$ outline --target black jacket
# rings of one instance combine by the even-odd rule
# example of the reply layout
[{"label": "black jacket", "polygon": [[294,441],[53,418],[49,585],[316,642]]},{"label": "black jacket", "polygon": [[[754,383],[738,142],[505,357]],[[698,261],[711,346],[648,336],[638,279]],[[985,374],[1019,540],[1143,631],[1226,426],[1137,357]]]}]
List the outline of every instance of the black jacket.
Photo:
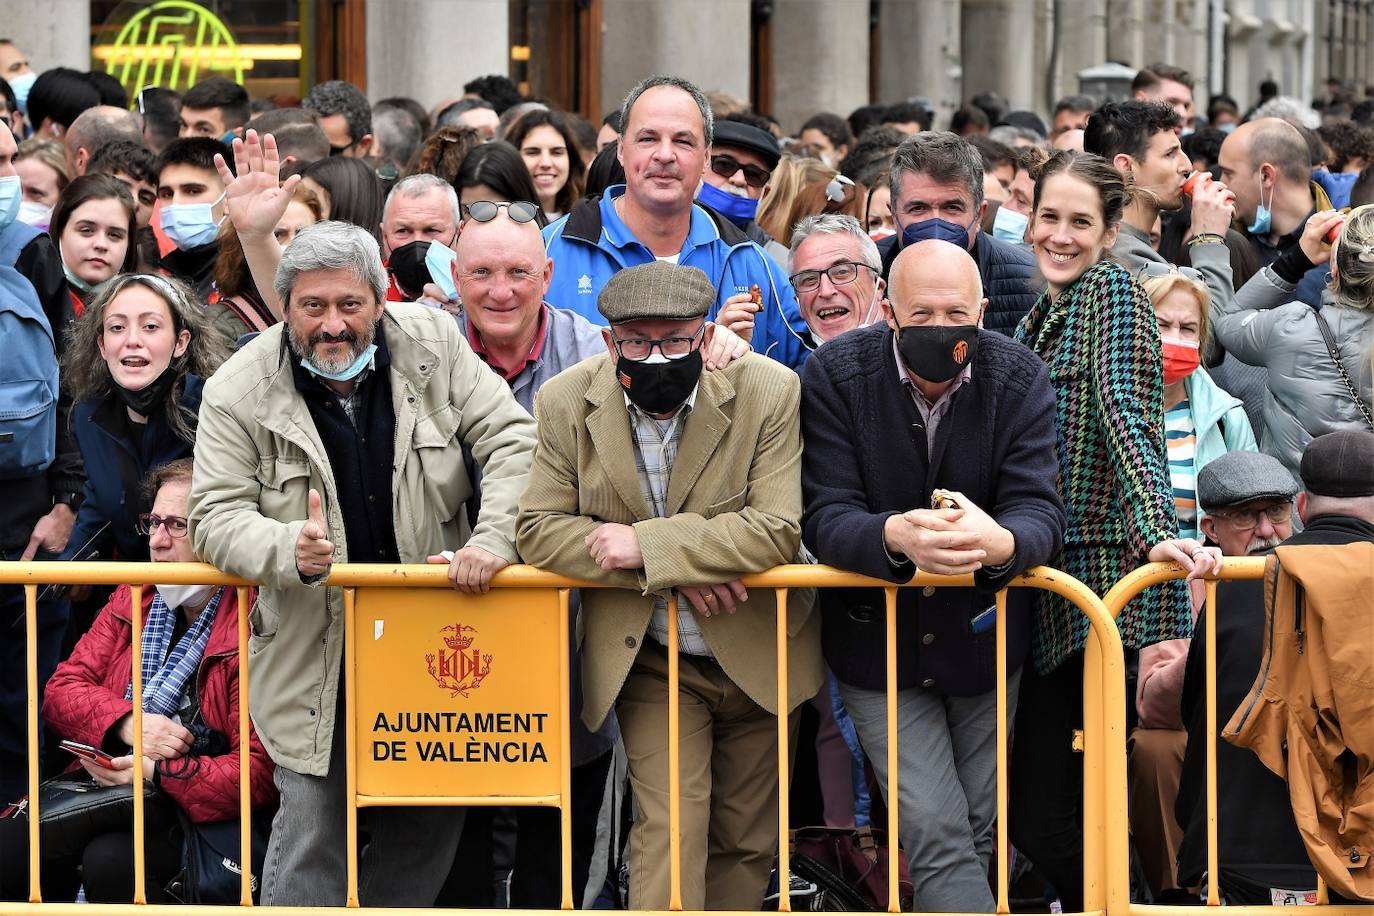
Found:
[{"label": "black jacket", "polygon": [[[1286,782],[1268,769],[1253,752],[1218,739],[1218,837],[1223,889],[1230,877],[1255,885],[1291,889],[1315,888],[1316,876],[1296,827]],[[1196,885],[1207,866],[1206,831],[1206,771],[1205,616],[1211,608],[1200,613],[1186,663],[1181,712],[1189,736],[1174,814],[1184,833],[1178,856],[1178,885]],[[1219,725],[1224,725],[1252,690],[1263,655],[1265,616],[1264,584],[1260,579],[1219,583],[1217,594],[1217,711]],[[1349,516],[1323,515],[1310,520],[1306,529],[1283,542],[1285,546],[1326,544],[1335,545],[1374,540],[1374,525]]]},{"label": "black jacket", "polygon": [[[986,232],[979,232],[970,253],[978,266],[988,304],[984,317],[984,327],[1011,337],[1017,326],[1037,299],[1038,292],[1031,287],[1031,279],[1035,266],[1034,258],[1029,252],[994,238]],[[888,278],[891,266],[899,251],[900,234],[889,237],[878,243],[884,280]]]},{"label": "black jacket", "polygon": [[[994,332],[980,332],[970,379],[954,392],[949,410],[939,424],[931,461],[920,412],[899,379],[891,329],[882,324],[852,331],[816,349],[803,369],[803,540],[822,563],[893,582],[906,582],[915,571],[912,563],[892,564],[883,545],[883,525],[892,514],[929,506],[933,487],[962,491],[1016,537],[1016,553],[1008,568],[993,576],[983,569],[975,573],[975,588],[936,589],[931,596],[916,588],[900,590],[898,600],[898,687],[926,686],[950,695],[978,695],[995,685],[995,631],[973,632],[972,619],[995,602],[995,591],[1028,567],[1046,563],[1060,551],[1066,520],[1056,486],[1055,399],[1045,364],[1028,348]],[[861,688],[880,690],[884,687],[885,602],[881,591],[824,589],[821,598],[824,657],[838,679]],[[1008,597],[1008,662],[1013,671],[1029,649],[1032,598],[1025,589],[1012,589]]]}]

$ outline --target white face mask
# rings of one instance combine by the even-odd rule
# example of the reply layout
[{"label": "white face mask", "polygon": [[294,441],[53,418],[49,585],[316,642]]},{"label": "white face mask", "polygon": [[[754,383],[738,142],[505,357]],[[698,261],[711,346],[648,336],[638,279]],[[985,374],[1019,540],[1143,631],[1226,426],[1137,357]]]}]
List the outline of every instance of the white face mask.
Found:
[{"label": "white face mask", "polygon": [[156,585],[155,587],[169,608],[175,609],[187,606],[194,606],[207,599],[216,586],[208,585],[196,585]]},{"label": "white face mask", "polygon": [[20,204],[18,210],[18,220],[38,229],[46,231],[50,223],[53,209],[37,201],[24,200]]}]

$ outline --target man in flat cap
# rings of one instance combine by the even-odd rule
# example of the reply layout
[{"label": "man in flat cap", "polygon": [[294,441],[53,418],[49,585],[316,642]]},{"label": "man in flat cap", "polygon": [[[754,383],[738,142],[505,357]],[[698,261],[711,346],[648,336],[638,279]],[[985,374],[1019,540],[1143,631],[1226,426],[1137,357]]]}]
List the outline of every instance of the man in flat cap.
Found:
[{"label": "man in flat cap", "polygon": [[[1155,644],[1140,650],[1135,702],[1139,722],[1128,742],[1130,819],[1132,834],[1155,899],[1180,893],[1181,888],[1196,886],[1205,863],[1205,846],[1191,845],[1187,849],[1198,869],[1185,884],[1179,879],[1177,863],[1187,821],[1174,816],[1186,754],[1193,754],[1193,765],[1200,766],[1205,759],[1205,711],[1202,681],[1193,682],[1186,715],[1181,707],[1191,640],[1177,639]],[[1202,533],[1228,557],[1260,556],[1292,534],[1293,499],[1299,487],[1278,459],[1258,452],[1233,450],[1210,461],[1198,472],[1196,487]],[[1242,696],[1253,681],[1253,669],[1244,676],[1219,686],[1223,696],[1231,690]],[[1228,631],[1235,625],[1229,610],[1218,618],[1218,626]],[[1218,652],[1225,655],[1234,647],[1223,643]],[[1195,741],[1189,747],[1189,730],[1194,726]],[[1202,582],[1194,592],[1200,602]],[[1244,829],[1247,819],[1231,828]]]},{"label": "man in flat cap", "polygon": [[[630,907],[663,910],[669,903],[668,645],[673,624],[680,661],[682,903],[686,909],[759,909],[777,846],[777,705],[774,592],[745,592],[740,577],[794,560],[799,549],[801,516],[799,386],[797,375],[772,360],[751,353],[722,370],[702,373],[701,349],[712,331],[704,322],[717,294],[706,274],[695,268],[652,262],[615,273],[598,295],[608,356],[586,360],[544,384],[535,405],[540,438],[517,522],[519,550],[526,563],[612,587],[586,590],[576,632],[583,655],[584,722],[595,730],[614,705],[626,747],[636,805],[630,860]],[[816,693],[822,678],[817,618],[797,604],[788,615],[788,714],[795,735],[797,705]]]},{"label": "man in flat cap", "polygon": [[[1220,516],[1206,534],[1225,548],[1228,531],[1249,549],[1281,537],[1281,547],[1374,542],[1374,433],[1352,430],[1324,434],[1308,444],[1300,464],[1303,491],[1296,494],[1296,507],[1305,527],[1295,535],[1284,520],[1289,504],[1278,461],[1267,456],[1227,454],[1203,468],[1198,477],[1199,503],[1209,516]],[[1288,786],[1250,751],[1218,739],[1220,890],[1224,903],[1236,905],[1315,901],[1316,876],[1296,825]],[[1182,705],[1189,738],[1175,812],[1185,834],[1178,858],[1178,884],[1196,887],[1207,865],[1206,820],[1205,608],[1198,620],[1186,662]],[[1264,581],[1220,582],[1217,594],[1217,711],[1222,723],[1247,701],[1263,659],[1266,617]]]}]

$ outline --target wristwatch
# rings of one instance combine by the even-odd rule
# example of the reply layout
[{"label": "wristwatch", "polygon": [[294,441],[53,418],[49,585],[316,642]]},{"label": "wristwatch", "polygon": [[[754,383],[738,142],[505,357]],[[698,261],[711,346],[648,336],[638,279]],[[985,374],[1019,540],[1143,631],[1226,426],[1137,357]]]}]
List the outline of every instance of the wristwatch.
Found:
[{"label": "wristwatch", "polygon": [[63,504],[68,506],[74,513],[78,512],[84,500],[84,493],[77,491],[57,493],[54,499],[54,504]]}]

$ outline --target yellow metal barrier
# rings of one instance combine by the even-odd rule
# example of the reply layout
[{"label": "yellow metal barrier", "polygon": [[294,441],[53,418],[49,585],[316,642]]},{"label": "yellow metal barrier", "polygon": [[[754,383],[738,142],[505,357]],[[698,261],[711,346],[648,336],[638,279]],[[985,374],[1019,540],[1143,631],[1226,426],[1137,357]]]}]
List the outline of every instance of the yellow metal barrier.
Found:
[{"label": "yellow metal barrier", "polygon": [[[1092,628],[1085,655],[1084,762],[1084,912],[1126,916],[1130,912],[1126,812],[1125,668],[1121,642],[1110,611],[1086,586],[1062,572],[1040,566],[1017,578],[1011,585],[1046,590],[1076,603]],[[601,588],[597,583],[570,580],[531,567],[515,566],[496,574],[494,588],[557,589],[561,616],[561,793],[554,797],[358,798],[353,763],[356,759],[356,678],[347,678],[345,720],[348,731],[348,906],[357,908],[356,808],[363,804],[555,804],[562,808],[562,908],[571,909],[568,737],[567,606],[569,588]],[[0,584],[24,585],[26,597],[30,808],[30,903],[0,903],[0,914],[91,913],[90,906],[41,902],[38,803],[39,768],[32,756],[38,742],[36,595],[38,584],[138,584],[152,578],[149,564],[109,563],[0,563]],[[900,586],[970,587],[972,576],[948,577],[920,574],[901,586],[821,566],[786,566],[742,579],[746,587],[775,589],[778,610],[777,635],[779,709],[787,709],[787,594],[793,588],[883,588],[886,601],[886,673],[889,686],[897,681],[896,600]],[[335,566],[327,584],[345,588],[345,654],[351,664],[357,645],[356,590],[362,588],[450,588],[445,566],[399,566],[356,564]],[[1006,690],[1006,590],[997,595],[996,643],[997,701],[997,913],[1009,913],[1007,812],[1009,723]],[[675,614],[669,614],[670,909],[681,910],[678,661]],[[157,564],[156,581],[171,584],[213,584],[239,588],[239,727],[243,736],[248,732],[248,583],[201,564]],[[896,691],[887,691],[888,760],[889,912],[898,912],[898,756]],[[790,912],[788,830],[789,735],[786,715],[778,716],[780,910]],[[250,862],[250,742],[240,740],[241,862]],[[142,842],[135,842],[135,905],[96,906],[96,910],[125,913],[147,912]],[[141,615],[133,613],[133,695],[141,695]],[[133,703],[134,758],[142,757],[141,709]],[[240,888],[240,906],[251,905],[251,869],[244,868]],[[142,837],[143,799],[135,793],[134,837]],[[133,585],[134,608],[141,607],[142,584]]]},{"label": "yellow metal barrier", "polygon": [[[1219,575],[1206,579],[1205,651],[1204,656],[1206,688],[1206,786],[1207,906],[1220,906],[1219,878],[1217,742],[1221,726],[1218,716],[1216,689],[1217,615],[1226,612],[1217,606],[1217,582],[1221,580],[1256,580],[1264,578],[1265,558],[1227,558]],[[1102,601],[1113,618],[1119,617],[1126,605],[1146,588],[1165,582],[1184,578],[1187,572],[1173,563],[1153,563],[1132,571],[1109,590]],[[1329,905],[1326,883],[1318,875],[1317,904],[1326,907],[1330,916],[1361,916],[1368,913],[1367,906]],[[1180,908],[1175,906],[1128,904],[1127,908],[1116,912],[1133,916],[1178,916]],[[1108,860],[1108,883],[1114,886],[1129,887],[1129,859],[1123,857]],[[1282,906],[1227,906],[1228,914],[1273,914],[1286,911]],[[1127,809],[1124,804],[1109,815],[1114,830],[1124,831]]]}]

